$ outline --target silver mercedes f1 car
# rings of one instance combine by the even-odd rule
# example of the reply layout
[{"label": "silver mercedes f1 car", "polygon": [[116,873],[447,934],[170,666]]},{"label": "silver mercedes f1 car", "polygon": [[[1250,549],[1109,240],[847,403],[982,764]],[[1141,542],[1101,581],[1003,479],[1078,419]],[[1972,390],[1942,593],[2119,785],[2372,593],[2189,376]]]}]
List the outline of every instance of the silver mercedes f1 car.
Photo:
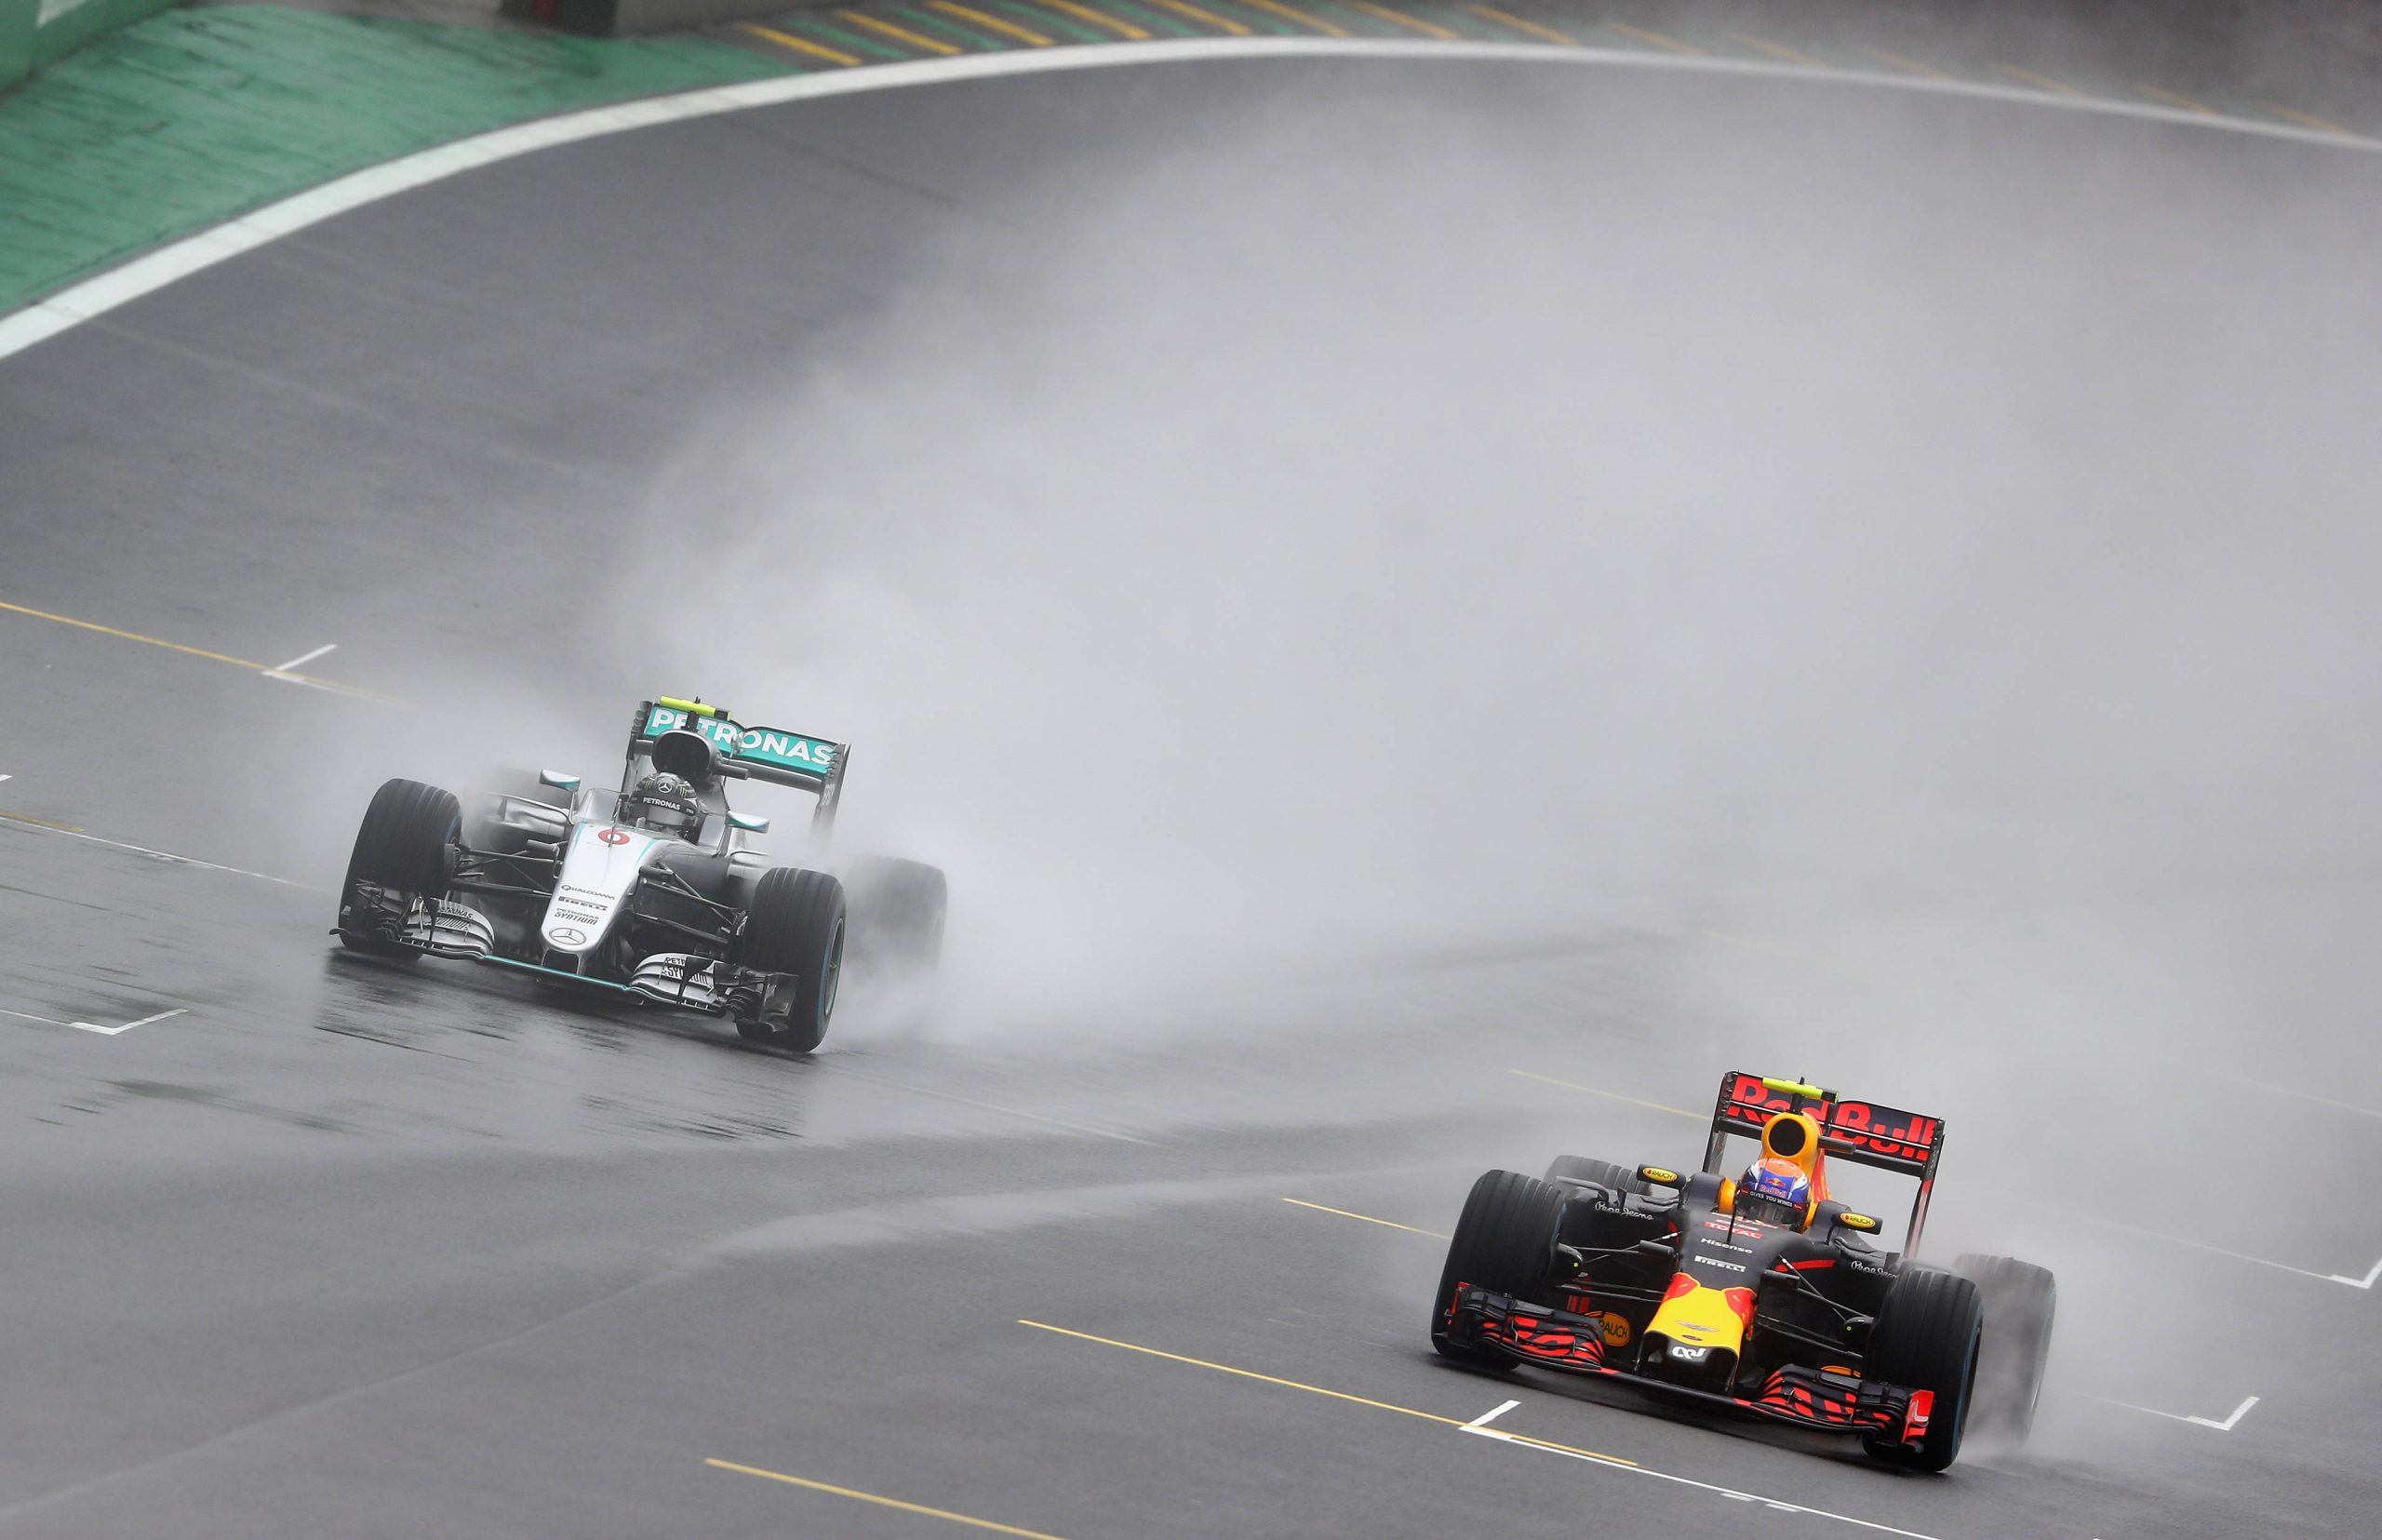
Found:
[{"label": "silver mercedes f1 car", "polygon": [[408,780],[390,780],[376,792],[361,824],[341,891],[335,933],[349,949],[405,962],[425,955],[490,963],[731,1020],[744,1038],[809,1052],[826,1034],[850,950],[873,971],[928,971],[939,960],[947,899],[944,874],[920,863],[882,858],[852,864],[841,877],[814,864],[773,865],[754,842],[770,821],[729,808],[727,784],[750,779],[815,793],[809,857],[819,859],[831,831],[850,756],[849,745],[783,730],[741,726],[720,706],[664,696],[640,704],[633,717],[621,790],[582,789],[578,775],[546,770],[533,793],[483,796],[468,810],[455,793]]}]

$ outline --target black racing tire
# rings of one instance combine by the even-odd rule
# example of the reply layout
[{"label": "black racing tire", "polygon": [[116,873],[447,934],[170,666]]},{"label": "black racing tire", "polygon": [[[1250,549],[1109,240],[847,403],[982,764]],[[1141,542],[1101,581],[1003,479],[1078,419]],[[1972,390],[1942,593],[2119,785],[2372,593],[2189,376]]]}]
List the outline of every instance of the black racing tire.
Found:
[{"label": "black racing tire", "polygon": [[452,792],[403,779],[391,779],[376,791],[359,827],[341,896],[341,944],[351,949],[391,959],[411,961],[422,956],[417,950],[344,929],[355,885],[362,880],[433,900],[446,895],[451,876],[450,856],[461,828],[461,803]]},{"label": "black racing tire", "polygon": [[1549,1183],[1588,1183],[1624,1194],[1645,1196],[1651,1193],[1651,1186],[1637,1174],[1636,1168],[1586,1157],[1559,1156],[1549,1165],[1544,1179]]},{"label": "black racing tire", "polygon": [[1452,1237],[1431,1318],[1430,1339],[1435,1351],[1452,1360],[1476,1367],[1500,1369],[1511,1366],[1504,1355],[1452,1337],[1449,1332],[1455,1291],[1461,1283],[1482,1287],[1533,1304],[1548,1304],[1554,1242],[1567,1191],[1514,1172],[1492,1171],[1479,1177],[1467,1197]]},{"label": "black racing tire", "polygon": [[944,872],[933,865],[898,858],[879,857],[854,862],[844,877],[851,916],[853,966],[884,972],[927,975],[937,968],[942,954],[947,911],[948,885]]},{"label": "black racing tire", "polygon": [[1895,1434],[1880,1432],[1862,1435],[1866,1452],[1883,1462],[1922,1471],[1940,1472],[1952,1465],[1961,1444],[1973,1395],[1985,1314],[1975,1282],[1968,1278],[1933,1268],[1913,1268],[1899,1273],[1891,1282],[1870,1334],[1864,1360],[1864,1377],[1934,1394],[1929,1427],[1916,1449],[1904,1446]]},{"label": "black racing tire", "polygon": [[829,873],[782,867],[764,873],[757,881],[735,959],[746,967],[781,977],[769,991],[760,1018],[738,1021],[738,1030],[745,1038],[807,1052],[816,1049],[825,1034],[836,1005],[842,971],[848,924],[846,895],[841,882]]},{"label": "black racing tire", "polygon": [[2049,1269],[2014,1258],[1973,1253],[1958,1256],[1952,1269],[1976,1282],[1984,1313],[1984,1333],[1977,1371],[1971,1426],[1978,1435],[2016,1445],[2025,1442],[2035,1416],[2050,1353],[2056,1306],[2055,1279]]}]

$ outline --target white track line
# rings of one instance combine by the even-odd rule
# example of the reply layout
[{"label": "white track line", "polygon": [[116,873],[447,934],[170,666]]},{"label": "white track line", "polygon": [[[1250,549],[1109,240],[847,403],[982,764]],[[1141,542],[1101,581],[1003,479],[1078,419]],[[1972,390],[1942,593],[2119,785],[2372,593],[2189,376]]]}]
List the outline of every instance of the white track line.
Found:
[{"label": "white track line", "polygon": [[1463,1426],[1468,1429],[1481,1429],[1496,1418],[1520,1405],[1519,1400],[1509,1399]]},{"label": "white track line", "polygon": [[2092,1214],[2079,1214],[2082,1218],[2100,1225],[2151,1239],[2321,1280],[2340,1283],[2353,1288],[2371,1291],[2382,1277],[2382,1260],[2362,1279],[2336,1274],[2325,1274],[2180,1237],[2174,1236]]},{"label": "white track line", "polygon": [[111,1027],[79,1021],[66,1022],[11,1010],[0,1009],[0,1015],[66,1028],[75,1029],[110,1037],[119,1036],[135,1028],[188,1013],[187,1008],[175,1008],[117,1026]]},{"label": "white track line", "polygon": [[306,891],[326,892],[329,891],[263,873],[218,864],[138,845],[108,839],[81,831],[0,815],[0,827],[15,827],[37,834],[56,835],[143,856],[167,863],[247,877]]},{"label": "white track line", "polygon": [[320,681],[293,676],[292,672],[301,665],[336,649],[338,643],[324,645],[274,667],[262,671],[263,676],[292,683],[314,684]]},{"label": "white track line", "polygon": [[1518,1447],[1533,1449],[1591,1463],[1603,1467],[1700,1489],[1742,1502],[1760,1503],[1775,1511],[1806,1514],[1915,1540],[1938,1540],[1938,1537],[1877,1521],[1686,1478],[1636,1465],[1628,1465],[1492,1427],[1465,1425],[1458,1431]]},{"label": "white track line", "polygon": [[0,357],[6,357],[196,272],[341,213],[462,172],[549,147],[637,128],[806,100],[986,77],[1219,59],[1322,57],[1487,61],[1689,73],[1853,86],[2027,105],[2369,153],[2382,153],[2382,140],[2119,100],[2069,96],[2028,87],[1748,60],[1588,47],[1358,39],[1251,37],[1122,42],[871,65],[833,74],[799,74],[684,92],[551,117],[468,138],[350,174],[165,246],[0,319]]},{"label": "white track line", "polygon": [[187,1008],[176,1008],[114,1027],[109,1027],[80,1022],[71,1024],[74,1028],[110,1037],[118,1036],[130,1030],[187,1013]]},{"label": "white track line", "polygon": [[2253,1082],[2255,1088],[2274,1094],[2297,1099],[2371,1118],[2382,1119],[2382,1111],[2288,1088],[2261,1082]]},{"label": "white track line", "polygon": [[2257,1396],[2248,1396],[2222,1421],[2193,1415],[2180,1414],[2109,1398],[2078,1392],[2081,1398],[2161,1417],[2211,1428],[2220,1432],[2230,1432],[2260,1399]]}]

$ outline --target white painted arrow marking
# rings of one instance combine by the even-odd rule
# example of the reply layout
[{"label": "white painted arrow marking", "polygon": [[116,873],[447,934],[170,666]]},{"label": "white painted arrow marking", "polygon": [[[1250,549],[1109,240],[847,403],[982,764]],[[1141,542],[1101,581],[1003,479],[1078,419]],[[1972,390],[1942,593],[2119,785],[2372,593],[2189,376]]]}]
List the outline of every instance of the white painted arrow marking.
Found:
[{"label": "white painted arrow marking", "polygon": [[1508,1399],[1464,1426],[1467,1428],[1477,1429],[1484,1427],[1494,1419],[1520,1405],[1518,1400]]},{"label": "white painted arrow marking", "polygon": [[111,1037],[120,1035],[132,1029],[187,1013],[187,1008],[175,1008],[117,1026],[110,1027],[81,1022],[67,1024],[77,1029]]},{"label": "white painted arrow marking", "polygon": [[2230,1432],[2260,1399],[2257,1396],[2248,1396],[2222,1421],[2193,1415],[2176,1413],[2113,1399],[2078,1392],[2082,1398],[2173,1420],[2207,1427],[2222,1432]]},{"label": "white painted arrow marking", "polygon": [[2382,1279],[2382,1259],[2361,1279],[2353,1279],[2339,1275],[2330,1275],[2330,1280],[2339,1282],[2354,1288],[2370,1291],[2375,1287],[2378,1279]]}]

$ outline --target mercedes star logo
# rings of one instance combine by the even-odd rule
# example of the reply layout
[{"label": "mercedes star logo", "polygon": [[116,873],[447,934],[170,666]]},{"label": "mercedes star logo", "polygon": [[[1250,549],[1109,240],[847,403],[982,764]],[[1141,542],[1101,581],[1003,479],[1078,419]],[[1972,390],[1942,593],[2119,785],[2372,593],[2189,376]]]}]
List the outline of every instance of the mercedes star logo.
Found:
[{"label": "mercedes star logo", "polygon": [[555,927],[547,932],[549,940],[559,946],[573,947],[583,944],[587,938],[583,931],[571,927]]}]

